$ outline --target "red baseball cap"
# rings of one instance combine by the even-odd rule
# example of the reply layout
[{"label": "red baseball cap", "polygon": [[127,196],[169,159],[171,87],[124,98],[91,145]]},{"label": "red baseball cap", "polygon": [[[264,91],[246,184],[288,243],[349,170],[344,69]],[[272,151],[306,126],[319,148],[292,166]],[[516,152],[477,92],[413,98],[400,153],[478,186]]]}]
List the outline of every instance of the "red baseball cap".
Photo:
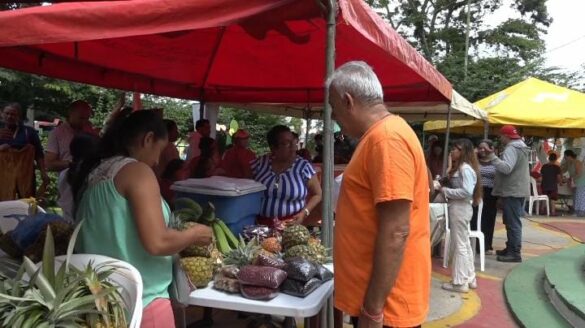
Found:
[{"label": "red baseball cap", "polygon": [[500,134],[507,137],[511,139],[521,139],[521,137],[518,133],[516,128],[512,125],[504,125],[500,130]]}]

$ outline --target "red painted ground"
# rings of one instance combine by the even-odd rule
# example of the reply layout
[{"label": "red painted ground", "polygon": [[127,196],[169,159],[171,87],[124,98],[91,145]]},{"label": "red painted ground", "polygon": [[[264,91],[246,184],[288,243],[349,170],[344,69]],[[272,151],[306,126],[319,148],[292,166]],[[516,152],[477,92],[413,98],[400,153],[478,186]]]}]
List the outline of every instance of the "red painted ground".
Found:
[{"label": "red painted ground", "polygon": [[571,222],[550,222],[540,223],[540,226],[547,229],[557,231],[562,233],[561,229],[569,233],[581,241],[585,241],[585,218],[581,221]]},{"label": "red painted ground", "polygon": [[478,289],[476,290],[481,300],[481,311],[474,317],[457,327],[472,328],[478,328],[482,327],[489,328],[495,327],[502,328],[513,328],[517,327],[507,308],[503,292],[503,281],[498,281],[487,279],[478,278]]}]

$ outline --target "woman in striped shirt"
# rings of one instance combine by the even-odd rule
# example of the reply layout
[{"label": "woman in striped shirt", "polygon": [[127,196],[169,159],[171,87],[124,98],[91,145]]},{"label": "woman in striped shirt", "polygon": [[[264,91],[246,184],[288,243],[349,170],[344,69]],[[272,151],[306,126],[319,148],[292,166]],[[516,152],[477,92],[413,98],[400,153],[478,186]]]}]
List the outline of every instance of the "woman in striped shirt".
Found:
[{"label": "woman in striped shirt", "polygon": [[[309,162],[296,155],[297,148],[293,134],[289,128],[281,124],[272,128],[267,135],[267,139],[271,152],[252,161],[252,171],[255,180],[265,185],[266,189],[258,222],[272,227],[281,222],[302,224],[305,219],[321,200],[322,193],[319,181],[313,168]],[[308,195],[312,196],[307,200]]]}]

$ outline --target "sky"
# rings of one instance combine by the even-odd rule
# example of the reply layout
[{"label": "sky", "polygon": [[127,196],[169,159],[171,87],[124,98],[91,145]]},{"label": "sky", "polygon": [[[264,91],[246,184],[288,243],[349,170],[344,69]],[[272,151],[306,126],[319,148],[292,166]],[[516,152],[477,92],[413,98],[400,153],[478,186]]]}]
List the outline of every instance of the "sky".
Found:
[{"label": "sky", "polygon": [[[585,0],[548,0],[547,4],[549,15],[553,18],[553,22],[548,29],[548,33],[542,36],[546,44],[546,56],[548,66],[553,66],[572,71],[577,70],[580,66],[585,64]],[[505,4],[488,19],[486,23],[498,23],[508,18],[514,13],[510,6],[511,0],[504,0]]]}]

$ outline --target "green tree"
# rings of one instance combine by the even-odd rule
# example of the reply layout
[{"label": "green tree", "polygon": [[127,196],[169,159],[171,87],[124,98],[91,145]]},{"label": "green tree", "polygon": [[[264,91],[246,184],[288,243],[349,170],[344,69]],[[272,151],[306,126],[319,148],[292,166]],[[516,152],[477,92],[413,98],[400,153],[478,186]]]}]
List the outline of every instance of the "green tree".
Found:
[{"label": "green tree", "polygon": [[[546,77],[547,80],[565,80],[571,76],[563,76],[558,70],[544,67],[542,58],[545,48],[542,36],[552,21],[546,9],[546,0],[521,0],[509,2],[501,0],[365,0],[371,5],[378,8],[383,17],[447,77],[458,91],[472,101],[477,100],[531,76]],[[511,16],[494,27],[485,23],[495,11],[503,5],[510,5]],[[465,42],[467,29],[467,6],[469,2],[470,34],[469,50],[466,54]],[[463,68],[466,55],[469,61],[466,75]]]},{"label": "green tree", "polygon": [[281,116],[261,113],[233,108],[222,107],[219,114],[218,123],[228,126],[232,119],[238,121],[240,128],[246,129],[250,134],[250,148],[260,155],[265,153],[269,150],[266,140],[266,136],[268,132],[273,126],[281,124],[292,126],[291,121]]}]

